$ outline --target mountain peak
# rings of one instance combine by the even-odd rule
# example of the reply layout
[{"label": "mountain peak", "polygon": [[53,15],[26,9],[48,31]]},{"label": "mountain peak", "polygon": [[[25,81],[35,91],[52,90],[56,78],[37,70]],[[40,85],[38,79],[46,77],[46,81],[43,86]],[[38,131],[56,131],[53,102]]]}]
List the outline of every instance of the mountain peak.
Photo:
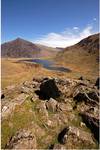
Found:
[{"label": "mountain peak", "polygon": [[16,41],[25,40],[23,39],[19,37],[14,40]]},{"label": "mountain peak", "polygon": [[50,56],[56,54],[56,52],[51,50],[53,49],[51,48],[49,48],[45,46],[41,47],[43,46],[39,46],[29,41],[23,39],[19,37],[17,38],[12,41],[7,42],[1,45],[1,53],[2,57],[12,57],[16,58],[25,57],[30,58],[44,56]]},{"label": "mountain peak", "polygon": [[17,38],[15,39],[17,40],[22,39],[19,37]]}]

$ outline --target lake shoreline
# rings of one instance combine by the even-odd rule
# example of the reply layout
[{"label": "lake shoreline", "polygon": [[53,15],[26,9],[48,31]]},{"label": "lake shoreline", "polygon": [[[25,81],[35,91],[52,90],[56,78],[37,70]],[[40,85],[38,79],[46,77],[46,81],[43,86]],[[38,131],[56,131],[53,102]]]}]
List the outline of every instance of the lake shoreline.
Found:
[{"label": "lake shoreline", "polygon": [[49,70],[59,71],[63,72],[67,72],[67,73],[72,71],[70,69],[66,67],[62,67],[61,65],[57,65],[55,61],[53,60],[49,60],[38,58],[36,59],[29,59],[19,60],[22,62],[27,62],[31,63],[29,62],[34,63],[41,65],[45,68]]}]

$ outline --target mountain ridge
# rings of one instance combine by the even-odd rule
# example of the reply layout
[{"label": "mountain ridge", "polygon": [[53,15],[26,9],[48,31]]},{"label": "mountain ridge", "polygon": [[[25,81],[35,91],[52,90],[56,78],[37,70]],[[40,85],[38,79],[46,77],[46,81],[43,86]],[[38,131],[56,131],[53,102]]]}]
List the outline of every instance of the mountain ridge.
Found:
[{"label": "mountain ridge", "polygon": [[17,39],[7,42],[6,42],[1,45],[1,56],[4,57],[18,58],[23,57],[31,58],[34,57],[39,57],[48,56],[55,55],[55,54],[57,50],[58,49],[50,48],[52,47],[41,46],[37,44],[35,44],[29,41],[25,40],[21,38],[15,38]]},{"label": "mountain ridge", "polygon": [[57,56],[59,56],[59,53],[61,57],[62,56],[63,58],[63,54],[65,54],[69,51],[74,51],[75,52],[81,50],[82,51],[83,49],[86,53],[86,51],[91,54],[96,54],[96,52],[98,56],[98,54],[99,50],[98,52],[99,48],[99,34],[100,33],[89,36],[88,37],[83,39],[79,42],[74,45],[67,47],[63,50],[59,52]]}]

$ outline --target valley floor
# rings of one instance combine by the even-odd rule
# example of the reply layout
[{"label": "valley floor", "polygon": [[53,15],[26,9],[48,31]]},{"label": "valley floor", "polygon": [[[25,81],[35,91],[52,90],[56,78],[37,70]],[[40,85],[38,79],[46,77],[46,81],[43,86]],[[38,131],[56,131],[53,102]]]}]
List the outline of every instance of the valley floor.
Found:
[{"label": "valley floor", "polygon": [[[19,62],[19,60],[23,60],[23,58],[19,59],[13,58],[15,59],[7,58],[2,58],[1,61],[1,84],[2,88],[3,88],[10,85],[17,84],[24,81],[29,80],[30,80],[34,77],[43,77],[47,76],[65,78],[74,78],[76,79],[80,77],[80,76],[84,76],[85,78],[90,79],[95,81],[98,76],[98,68],[97,70],[98,65],[96,66],[90,65],[92,66],[84,66],[77,64],[79,65],[72,63],[73,64],[69,63],[59,62],[58,64],[62,65],[64,67],[68,68],[72,70],[72,72],[67,72],[69,73],[53,71],[44,68],[40,65],[38,64]],[[46,59],[53,59],[51,58],[43,58]]]}]

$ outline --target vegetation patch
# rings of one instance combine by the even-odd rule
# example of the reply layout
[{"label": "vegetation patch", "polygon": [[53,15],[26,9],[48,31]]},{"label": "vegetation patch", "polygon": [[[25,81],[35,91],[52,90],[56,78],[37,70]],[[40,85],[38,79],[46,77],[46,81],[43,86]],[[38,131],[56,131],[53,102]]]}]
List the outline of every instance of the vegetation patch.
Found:
[{"label": "vegetation patch", "polygon": [[[1,138],[2,136],[1,140],[2,138],[1,145],[2,143],[2,148],[4,148],[6,144],[10,139],[11,137],[15,135],[17,131],[26,127],[30,125],[33,119],[33,115],[32,114],[29,110],[31,109],[31,105],[30,101],[26,100],[22,105],[18,106],[16,106],[15,110],[13,114],[14,115],[9,116],[9,118],[5,120],[2,121],[1,130]],[[12,124],[12,127],[9,125]]]}]

